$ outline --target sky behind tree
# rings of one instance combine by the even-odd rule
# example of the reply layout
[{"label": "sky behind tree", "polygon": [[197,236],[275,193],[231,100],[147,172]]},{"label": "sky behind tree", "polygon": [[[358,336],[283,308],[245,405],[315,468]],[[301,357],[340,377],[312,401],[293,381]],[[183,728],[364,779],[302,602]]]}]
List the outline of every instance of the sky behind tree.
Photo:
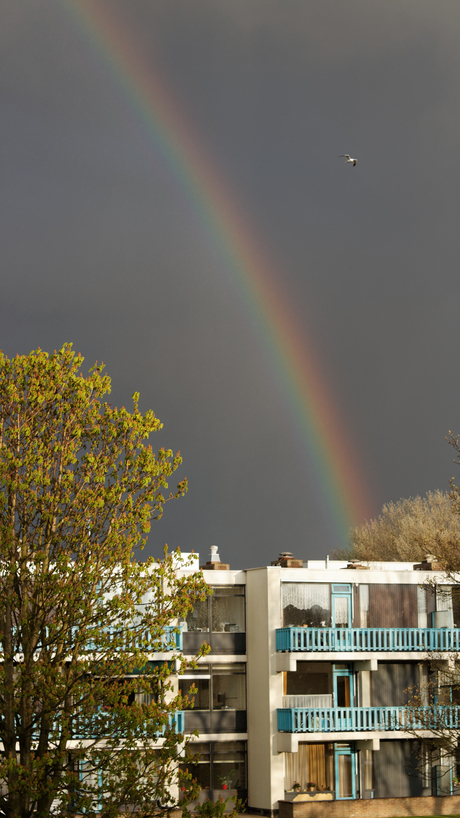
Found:
[{"label": "sky behind tree", "polygon": [[[346,542],[348,528],[378,514],[383,503],[447,488],[455,469],[445,435],[460,432],[460,390],[456,369],[459,236],[460,116],[460,5],[450,0],[282,0],[200,0],[20,0],[2,0],[0,92],[2,101],[0,212],[2,279],[0,346],[10,356],[39,348],[52,351],[70,340],[89,366],[103,359],[113,380],[112,403],[129,405],[133,391],[140,391],[142,409],[152,408],[165,424],[151,444],[181,450],[190,487],[188,496],[169,506],[149,537],[149,552],[160,556],[163,545],[198,551],[204,561],[215,542],[224,561],[241,568],[268,563],[284,549],[304,558],[321,558]],[[355,168],[338,156],[345,152],[359,160]]]}]

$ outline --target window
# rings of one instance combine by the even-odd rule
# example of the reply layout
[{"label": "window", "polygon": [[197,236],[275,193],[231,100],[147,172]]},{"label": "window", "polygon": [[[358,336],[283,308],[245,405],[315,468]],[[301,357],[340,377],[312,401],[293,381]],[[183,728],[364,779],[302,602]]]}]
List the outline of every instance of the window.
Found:
[{"label": "window", "polygon": [[301,789],[306,790],[309,783],[314,783],[316,790],[329,791],[334,789],[334,765],[333,744],[302,743],[300,742],[297,753],[285,753],[285,789],[290,790],[295,782],[300,783]]},{"label": "window", "polygon": [[215,586],[213,590],[213,594],[202,601],[198,601],[191,612],[187,615],[186,622],[187,631],[209,632],[210,630],[215,633],[233,633],[245,631],[245,605],[244,586]]},{"label": "window", "polygon": [[[217,664],[210,666],[203,666],[197,670],[179,677],[179,691],[184,696],[189,696],[191,701],[187,709],[202,710],[246,710],[245,666],[242,662],[232,664]],[[191,693],[194,688],[197,693]]]},{"label": "window", "polygon": [[180,768],[192,775],[192,779],[197,781],[202,790],[211,791],[211,744],[207,743],[195,743],[189,748],[188,753],[191,759],[180,765]]},{"label": "window", "polygon": [[198,600],[191,611],[187,615],[186,621],[187,631],[209,632],[209,596],[204,600]]},{"label": "window", "polygon": [[246,710],[245,682],[245,668],[244,664],[230,664],[228,665],[214,665],[212,674],[213,690],[213,710],[223,710],[227,709],[236,710]]},{"label": "window", "polygon": [[426,588],[422,586],[417,586],[417,601],[418,623],[418,627],[424,629],[428,627],[427,606],[427,597]]},{"label": "window", "polygon": [[369,585],[359,585],[359,597],[360,619],[360,628],[369,628]]},{"label": "window", "polygon": [[374,789],[373,782],[373,763],[372,750],[368,749],[362,749],[361,753],[362,781],[362,786],[364,791],[370,791]]},{"label": "window", "polygon": [[331,627],[331,601],[330,586],[326,584],[282,583],[282,595],[283,627]]},{"label": "window", "polygon": [[209,598],[211,602],[212,616],[212,632],[240,632],[245,631],[244,587],[245,586],[234,586],[232,587],[220,587],[214,588],[213,596]]},{"label": "window", "polygon": [[236,789],[240,792],[247,789],[246,762],[246,742],[241,741],[194,743],[190,748],[190,760],[180,765],[182,770],[187,770],[205,791],[222,790],[225,783],[228,789]]},{"label": "window", "polygon": [[436,586],[436,610],[440,612],[448,612],[448,627],[453,627],[454,619],[454,612],[453,599],[452,586]]},{"label": "window", "polygon": [[210,670],[209,666],[202,666],[202,667],[190,673],[179,677],[179,691],[181,695],[188,698],[188,704],[184,702],[184,709],[204,710],[208,711],[210,708]]},{"label": "window", "polygon": [[214,744],[213,760],[213,777],[215,789],[222,789],[225,782],[229,789],[245,790],[247,787],[246,777],[245,748],[245,742],[239,741],[233,742],[223,742]]}]

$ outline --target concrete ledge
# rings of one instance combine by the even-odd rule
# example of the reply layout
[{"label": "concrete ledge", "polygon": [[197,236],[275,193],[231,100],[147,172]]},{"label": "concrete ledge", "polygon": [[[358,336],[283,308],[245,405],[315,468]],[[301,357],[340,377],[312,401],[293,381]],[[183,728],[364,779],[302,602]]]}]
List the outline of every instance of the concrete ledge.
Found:
[{"label": "concrete ledge", "polygon": [[203,743],[214,741],[248,741],[248,732],[236,733],[210,733],[200,732],[199,735],[191,735],[186,733],[184,737],[193,742],[198,742]]},{"label": "concrete ledge", "polygon": [[[332,730],[327,733],[278,733],[278,740],[277,747],[283,746],[284,739],[279,740],[281,736],[297,736],[297,742],[309,742],[316,744],[325,742],[344,741],[356,741],[358,736],[364,741],[372,741],[375,739],[382,741],[388,739],[393,739],[396,741],[400,741],[404,739],[414,739],[414,733],[407,733],[403,730],[361,730],[353,732],[347,732],[346,730],[335,732]],[[436,738],[436,734],[427,730],[421,730],[418,734],[424,738]],[[298,750],[278,750],[279,753],[296,753]],[[204,740],[201,737],[200,741]]]},{"label": "concrete ledge", "polygon": [[[297,665],[297,661],[305,660],[305,654],[289,653],[276,653],[276,672],[291,671],[296,671]],[[308,653],[308,660],[310,656]]]},{"label": "concrete ledge", "polygon": [[[336,731],[338,732],[331,731],[327,732],[305,732],[289,733],[277,732],[277,752],[297,752],[299,742],[306,743],[343,742],[347,742],[360,740],[365,741],[395,740],[414,739],[414,734],[403,731]],[[435,737],[435,734],[428,731],[420,731],[419,735],[425,737]],[[283,749],[288,746],[295,747],[295,749]],[[373,749],[380,749],[377,745]],[[203,740],[202,736],[199,740]]]},{"label": "concrete ledge", "polygon": [[345,815],[349,818],[396,818],[400,816],[413,816],[456,815],[460,814],[460,796],[429,796],[425,797],[385,798],[367,800],[338,800],[333,802],[315,801],[309,803],[304,801],[300,802],[279,800],[279,818],[341,818]]},{"label": "concrete ledge", "polygon": [[[298,660],[340,662],[372,661],[372,658],[378,662],[383,661],[417,661],[419,662],[431,660],[433,656],[433,652],[417,651],[374,651],[370,652],[364,651],[296,651],[291,654],[296,656]],[[437,657],[441,660],[450,656],[448,651],[435,652]]]},{"label": "concrete ledge", "polygon": [[371,739],[367,739],[359,740],[355,742],[355,748],[359,750],[366,750],[366,749],[374,751],[380,751],[380,738],[373,738]]},{"label": "concrete ledge", "polygon": [[278,733],[276,739],[277,752],[280,753],[288,752],[289,753],[294,753],[298,752],[299,738],[300,734],[296,733]]},{"label": "concrete ledge", "polygon": [[358,671],[378,671],[378,658],[372,658],[366,660],[358,661],[354,662],[354,669]]}]

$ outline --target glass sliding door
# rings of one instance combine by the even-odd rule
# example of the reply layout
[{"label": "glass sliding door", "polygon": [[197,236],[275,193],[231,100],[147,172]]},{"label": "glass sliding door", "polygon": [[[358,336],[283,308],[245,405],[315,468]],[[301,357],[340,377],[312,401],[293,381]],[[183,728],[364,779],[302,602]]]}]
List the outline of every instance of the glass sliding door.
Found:
[{"label": "glass sliding door", "polygon": [[353,672],[351,666],[345,664],[341,665],[338,664],[333,666],[334,707],[339,708],[349,708],[354,706],[354,695]]},{"label": "glass sliding door", "polygon": [[352,592],[351,585],[345,584],[341,585],[333,584],[331,597],[332,605],[332,627],[339,628],[350,628],[352,625]]},{"label": "glass sliding door", "polygon": [[336,800],[356,799],[356,781],[355,758],[355,752],[351,745],[336,745],[335,754],[336,793]]}]

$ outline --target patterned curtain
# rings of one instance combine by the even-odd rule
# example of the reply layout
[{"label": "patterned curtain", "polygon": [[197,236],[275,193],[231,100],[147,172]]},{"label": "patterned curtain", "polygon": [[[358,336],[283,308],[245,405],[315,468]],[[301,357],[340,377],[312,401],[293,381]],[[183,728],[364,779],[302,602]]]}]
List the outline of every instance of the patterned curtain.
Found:
[{"label": "patterned curtain", "polygon": [[329,627],[331,618],[330,584],[282,583],[282,593],[283,627],[297,627],[307,625],[311,627]]}]

